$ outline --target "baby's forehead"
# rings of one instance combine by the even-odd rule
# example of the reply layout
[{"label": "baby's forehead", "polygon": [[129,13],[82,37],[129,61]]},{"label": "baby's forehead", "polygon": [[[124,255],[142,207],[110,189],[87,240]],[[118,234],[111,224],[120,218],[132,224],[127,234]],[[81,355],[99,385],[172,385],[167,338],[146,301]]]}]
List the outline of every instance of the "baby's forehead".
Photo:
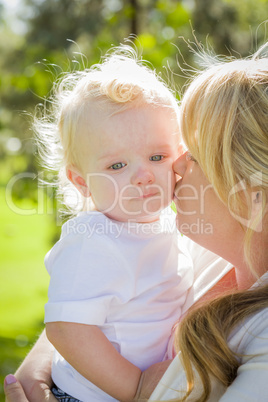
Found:
[{"label": "baby's forehead", "polygon": [[[122,105],[106,104],[95,102],[89,102],[77,122],[77,135],[82,143],[84,138],[88,140],[93,140],[101,136],[104,131],[106,133],[113,132],[116,137],[117,131],[114,130],[118,128],[118,134],[122,133],[123,136],[126,129],[133,129],[133,135],[135,135],[135,127],[142,127],[145,123],[149,131],[159,128],[154,126],[154,120],[158,121],[161,126],[172,135],[179,135],[178,115],[174,109],[165,105],[158,105],[147,103],[140,105],[132,104]],[[155,138],[160,135],[155,133]]]},{"label": "baby's forehead", "polygon": [[[118,116],[120,121],[120,116],[123,118],[126,113],[132,110],[137,111],[150,110],[159,113],[159,111],[165,111],[167,115],[162,117],[172,121],[177,121],[179,114],[178,107],[167,101],[162,100],[155,100],[149,99],[147,100],[126,102],[124,103],[115,102],[106,97],[99,97],[97,98],[90,98],[86,99],[77,106],[77,109],[81,108],[81,112],[78,113],[79,117],[77,124],[83,124],[86,122],[93,124],[100,125],[109,120],[112,122],[114,116]],[[139,118],[138,112],[135,118]]]}]

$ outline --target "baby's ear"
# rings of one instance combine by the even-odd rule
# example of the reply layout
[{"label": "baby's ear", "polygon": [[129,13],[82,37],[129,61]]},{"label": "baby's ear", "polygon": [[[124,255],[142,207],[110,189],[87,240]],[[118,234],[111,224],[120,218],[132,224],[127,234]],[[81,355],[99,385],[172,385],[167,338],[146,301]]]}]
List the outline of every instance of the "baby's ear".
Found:
[{"label": "baby's ear", "polygon": [[81,194],[85,197],[90,197],[91,195],[88,186],[85,181],[78,169],[74,166],[72,165],[68,165],[66,168],[66,172],[67,178],[71,181]]}]

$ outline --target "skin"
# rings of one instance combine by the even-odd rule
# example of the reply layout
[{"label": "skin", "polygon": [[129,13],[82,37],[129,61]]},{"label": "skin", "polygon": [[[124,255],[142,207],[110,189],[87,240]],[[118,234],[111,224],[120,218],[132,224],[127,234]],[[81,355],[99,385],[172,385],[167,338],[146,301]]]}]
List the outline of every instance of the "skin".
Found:
[{"label": "skin", "polygon": [[[50,390],[52,385],[51,372],[51,365],[53,354],[53,347],[48,341],[44,330],[37,342],[32,349],[30,354],[25,359],[22,366],[15,372],[15,377],[11,378],[13,382],[10,384],[7,383],[7,378],[5,379],[4,388],[7,402],[38,402],[42,401],[51,402],[57,402]],[[31,377],[31,381],[26,380],[29,373]]]},{"label": "skin", "polygon": [[90,120],[90,127],[86,119],[80,124],[78,141],[79,147],[79,168],[74,166],[68,166],[67,173],[69,178],[85,198],[91,196],[96,209],[112,219],[119,221],[132,221],[140,223],[151,222],[157,220],[161,211],[171,203],[175,184],[175,176],[171,166],[178,155],[178,124],[171,111],[167,108],[148,106],[134,108],[109,116],[109,112],[105,114],[96,107],[90,108],[89,112],[94,114]]},{"label": "skin", "polygon": [[[178,212],[177,217],[177,226],[180,231],[202,246],[214,252],[233,264],[235,270],[237,285],[239,289],[246,289],[253,285],[256,279],[250,272],[244,258],[244,252],[243,248],[245,229],[241,223],[231,215],[228,209],[217,196],[198,164],[187,151],[176,160],[173,166],[174,171],[180,178],[177,182],[174,193],[174,201]],[[254,264],[254,268],[259,276],[263,275],[267,269],[266,261],[268,257],[267,250],[268,239],[267,230],[263,229],[261,232],[254,233],[252,246],[256,253]],[[190,228],[200,220],[203,220],[203,227],[208,224],[213,229],[207,234],[201,231],[193,232]],[[264,228],[267,221],[267,215],[264,219]]]}]

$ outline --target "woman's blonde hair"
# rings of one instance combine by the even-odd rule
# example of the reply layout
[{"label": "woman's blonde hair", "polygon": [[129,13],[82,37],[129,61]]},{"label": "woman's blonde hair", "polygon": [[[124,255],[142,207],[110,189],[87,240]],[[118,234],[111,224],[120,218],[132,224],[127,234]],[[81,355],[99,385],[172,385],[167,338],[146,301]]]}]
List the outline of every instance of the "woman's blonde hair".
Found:
[{"label": "woman's blonde hair", "polygon": [[[186,145],[197,160],[201,168],[217,194],[224,204],[228,206],[230,212],[242,223],[245,230],[245,255],[251,266],[250,245],[252,234],[256,231],[265,211],[268,185],[268,136],[267,132],[268,122],[268,44],[262,47],[253,57],[239,60],[219,61],[196,77],[185,93],[181,106],[181,118],[180,122],[181,130]],[[255,203],[261,202],[262,207],[257,215],[253,213],[254,205],[252,201],[252,189],[255,190]]]},{"label": "woman's blonde hair", "polygon": [[[48,169],[59,174],[55,183],[59,189],[58,193],[63,196],[63,203],[73,215],[84,207],[83,197],[67,179],[65,169],[68,164],[74,165],[79,168],[79,152],[77,144],[79,140],[78,135],[81,122],[85,119],[90,133],[91,125],[89,114],[93,119],[94,113],[88,114],[89,109],[97,108],[104,113],[112,115],[131,108],[136,108],[146,105],[152,105],[156,107],[166,107],[174,111],[174,118],[178,119],[178,104],[175,96],[156,72],[140,57],[135,49],[125,44],[110,50],[103,58],[101,63],[93,65],[88,69],[65,74],[55,85],[52,96],[47,101],[48,106],[43,109],[40,117],[36,114],[34,124],[39,150],[43,166]],[[69,194],[75,194],[74,204]]]},{"label": "woman's blonde hair", "polygon": [[[254,274],[254,257],[251,247],[252,234],[258,230],[265,214],[268,189],[268,42],[259,51],[250,58],[238,60],[231,59],[225,61],[215,60],[215,64],[198,74],[190,84],[181,102],[180,129],[187,147],[200,166],[218,196],[236,218],[241,221],[245,231],[244,252],[246,261]],[[196,369],[203,383],[203,394],[197,401],[207,401],[211,390],[210,376],[214,376],[226,386],[230,385],[236,376],[239,364],[238,358],[228,345],[227,340],[232,329],[247,317],[264,307],[268,307],[268,285],[245,291],[239,291],[216,299],[192,310],[182,321],[178,329],[176,344],[181,354],[187,377],[188,389],[185,398],[177,400],[187,400],[194,387],[194,377],[192,364]],[[258,214],[250,219],[252,204],[248,202],[253,187],[255,191],[255,202],[261,202]]]}]

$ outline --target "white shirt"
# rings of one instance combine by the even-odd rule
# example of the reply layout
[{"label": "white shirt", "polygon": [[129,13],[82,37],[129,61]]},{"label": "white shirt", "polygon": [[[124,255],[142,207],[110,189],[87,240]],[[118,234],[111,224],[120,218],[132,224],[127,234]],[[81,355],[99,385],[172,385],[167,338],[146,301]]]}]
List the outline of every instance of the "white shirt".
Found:
[{"label": "white shirt", "polygon": [[[188,289],[193,285],[193,272],[192,261],[181,236],[178,237],[175,224],[174,215],[171,210],[162,215],[161,220],[150,224],[124,223],[111,220],[100,212],[82,213],[77,217],[70,220],[63,225],[61,238],[47,255],[45,261],[46,267],[51,277],[49,288],[49,300],[45,307],[45,322],[62,321],[94,325],[98,326],[121,355],[143,371],[151,365],[162,360],[164,357],[172,327],[181,315],[181,307],[185,302]],[[83,401],[111,401],[115,400],[84,378],[56,352],[52,369],[52,377],[57,386],[74,397]]]},{"label": "white shirt", "polygon": [[[227,388],[214,379],[212,381],[212,392],[207,402],[263,402],[268,401],[268,307],[251,316],[235,328],[228,340],[228,344],[232,350],[242,355],[239,361],[240,365],[238,369],[237,376],[233,383]],[[184,395],[187,384],[186,377],[180,359],[180,353],[174,359],[165,373],[148,401],[157,401],[173,399]],[[186,401],[194,401],[201,393],[201,383],[197,378],[197,383],[195,389]],[[255,286],[268,282],[268,273],[266,273]],[[198,290],[195,297],[198,298]]]}]

